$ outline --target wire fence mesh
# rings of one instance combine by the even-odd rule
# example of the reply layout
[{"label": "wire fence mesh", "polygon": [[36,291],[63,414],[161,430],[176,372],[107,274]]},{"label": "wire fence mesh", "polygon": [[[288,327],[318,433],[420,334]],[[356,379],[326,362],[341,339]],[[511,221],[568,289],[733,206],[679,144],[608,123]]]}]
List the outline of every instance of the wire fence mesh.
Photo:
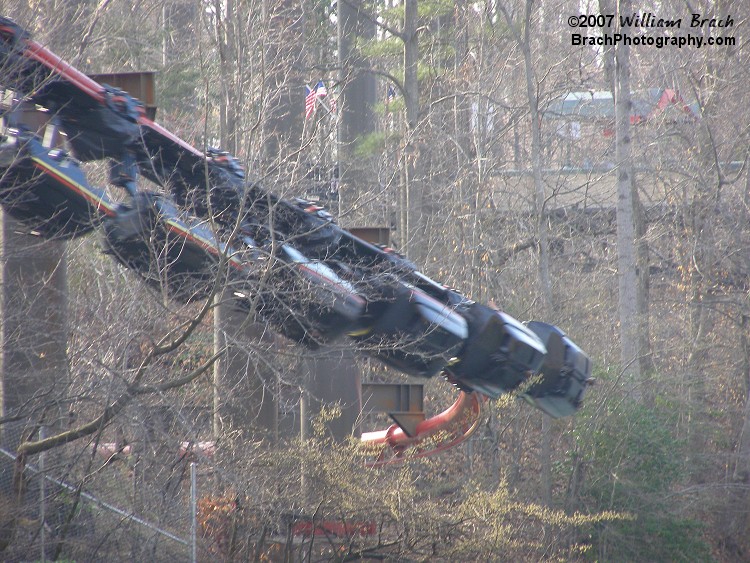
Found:
[{"label": "wire fence mesh", "polygon": [[[195,505],[190,502],[196,494],[194,490],[186,493],[182,490],[160,511],[152,506],[139,506],[129,493],[125,480],[113,476],[96,477],[82,481],[56,478],[54,469],[45,468],[46,462],[25,465],[26,489],[18,509],[16,536],[11,547],[3,554],[4,562],[58,560],[63,553],[66,560],[87,561],[189,561],[197,548],[191,532],[193,526]],[[14,455],[3,448],[0,453],[6,461],[4,468],[12,467]],[[13,480],[12,471],[3,470],[1,477],[5,484]]]},{"label": "wire fence mesh", "polygon": [[[180,416],[159,441],[146,448],[142,440],[129,443],[98,442],[74,443],[31,457],[21,465],[14,454],[24,432],[22,426],[2,425],[0,455],[0,562],[13,563],[45,561],[88,562],[155,562],[235,560],[322,560],[312,555],[340,540],[311,538],[309,517],[301,514],[297,499],[302,479],[299,458],[268,449],[264,443],[250,443],[238,435],[234,443],[227,442],[223,450],[214,448],[214,442],[195,439],[181,442],[179,438],[195,428],[197,419]],[[12,519],[13,536],[3,550],[3,533]],[[44,437],[44,429],[29,437],[34,440]],[[19,494],[19,484],[23,483],[23,494]],[[294,529],[303,520],[300,530]]]}]

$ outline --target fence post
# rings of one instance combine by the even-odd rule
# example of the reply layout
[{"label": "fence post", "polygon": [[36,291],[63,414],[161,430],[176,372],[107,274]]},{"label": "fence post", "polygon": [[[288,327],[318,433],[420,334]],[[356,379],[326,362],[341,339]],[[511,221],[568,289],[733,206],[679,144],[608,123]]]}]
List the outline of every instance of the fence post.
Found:
[{"label": "fence post", "polygon": [[196,462],[191,462],[190,468],[191,488],[190,486],[191,496],[190,502],[191,508],[191,555],[190,559],[191,563],[197,563],[197,484],[196,469],[197,465]]},{"label": "fence post", "polygon": [[[40,482],[39,486],[40,494],[40,511],[39,515],[40,525],[40,537],[41,562],[46,563],[46,544],[45,530],[46,508],[46,470],[45,466],[46,456],[46,452],[42,452],[39,456],[39,468]],[[39,437],[40,441],[46,439],[46,428],[43,424],[39,429]]]}]

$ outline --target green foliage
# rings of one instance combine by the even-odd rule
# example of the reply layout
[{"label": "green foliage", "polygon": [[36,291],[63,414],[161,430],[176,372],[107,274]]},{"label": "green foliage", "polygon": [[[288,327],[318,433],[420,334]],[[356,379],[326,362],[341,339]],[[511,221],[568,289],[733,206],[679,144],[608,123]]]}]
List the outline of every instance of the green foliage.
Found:
[{"label": "green foliage", "polygon": [[616,509],[632,509],[631,503],[637,502],[640,495],[666,492],[671,484],[679,478],[681,469],[680,459],[683,443],[674,439],[669,418],[674,415],[632,402],[622,403],[618,410],[610,414],[591,436],[594,459],[604,478],[600,487],[592,487],[592,492],[603,502],[609,500]]},{"label": "green foliage", "polygon": [[585,420],[575,431],[579,459],[584,459],[586,478],[581,495],[582,501],[592,509],[626,512],[633,515],[634,520],[620,520],[594,527],[592,538],[597,558],[615,554],[624,560],[653,561],[663,560],[678,561],[710,561],[709,547],[702,537],[700,524],[680,515],[679,507],[669,494],[672,489],[684,475],[685,443],[674,435],[676,411],[664,406],[670,401],[654,400],[654,406],[647,406],[628,398],[616,402],[610,398],[606,404],[582,413]]},{"label": "green foliage", "polygon": [[174,64],[168,69],[159,73],[158,78],[158,106],[164,110],[172,111],[176,108],[182,108],[186,110],[195,106],[196,94],[196,86],[201,85],[200,66],[191,62],[182,64]]},{"label": "green foliage", "polygon": [[453,1],[445,0],[431,0],[429,1],[420,1],[418,7],[418,14],[420,18],[434,18],[444,16],[450,16],[453,12],[455,8],[455,5]]},{"label": "green foliage", "polygon": [[[427,20],[452,15],[455,8],[455,3],[448,0],[420,0],[418,4],[418,17],[423,20]],[[377,12],[380,17],[391,23],[391,25],[397,25],[404,20],[404,5],[401,4],[394,7],[384,9],[380,6],[378,6]]]},{"label": "green foliage", "polygon": [[636,520],[619,522],[613,527],[617,533],[616,552],[619,558],[631,560],[686,562],[704,562],[712,560],[710,548],[702,538],[703,526],[699,522],[671,515],[661,516],[643,513]]},{"label": "green foliage", "polygon": [[354,155],[358,158],[366,158],[378,155],[384,150],[388,139],[388,134],[385,132],[374,132],[359,138],[354,149]]},{"label": "green foliage", "polygon": [[515,499],[504,484],[491,491],[480,491],[474,484],[468,483],[464,491],[465,498],[456,508],[462,527],[473,532],[458,536],[449,548],[453,560],[532,560],[569,559],[587,552],[590,546],[578,541],[570,541],[570,537],[583,537],[580,532],[592,526],[602,526],[608,523],[629,521],[633,518],[629,514],[604,511],[588,515],[577,513],[570,515],[560,510],[555,510],[529,502],[521,502]]},{"label": "green foliage", "polygon": [[403,43],[401,39],[395,36],[391,36],[380,40],[366,40],[358,39],[356,45],[357,49],[364,55],[368,57],[377,58],[385,57],[386,58],[397,58],[403,54]]},{"label": "green foliage", "polygon": [[[585,514],[569,514],[526,501],[504,483],[490,485],[472,480],[445,456],[417,459],[406,457],[403,463],[379,468],[365,468],[362,461],[374,459],[377,453],[365,450],[359,441],[352,439],[348,444],[334,443],[326,436],[325,424],[340,414],[339,408],[323,408],[312,424],[312,437],[291,443],[288,448],[258,451],[242,458],[252,478],[247,482],[245,492],[240,488],[226,498],[242,497],[245,519],[236,537],[259,545],[263,528],[271,529],[280,509],[294,512],[299,521],[346,523],[355,526],[373,526],[378,534],[333,539],[346,553],[339,552],[340,560],[353,559],[360,552],[374,559],[421,561],[528,561],[571,560],[587,553],[589,530],[593,527],[626,520],[630,515],[608,511]],[[323,550],[329,547],[326,540],[313,540],[301,549],[325,558]]]}]

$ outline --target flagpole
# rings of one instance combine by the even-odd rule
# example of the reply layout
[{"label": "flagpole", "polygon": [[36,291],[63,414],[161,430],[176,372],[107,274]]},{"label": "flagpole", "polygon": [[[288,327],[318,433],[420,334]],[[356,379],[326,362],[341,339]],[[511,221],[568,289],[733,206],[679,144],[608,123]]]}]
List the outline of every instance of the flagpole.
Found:
[{"label": "flagpole", "polygon": [[[305,85],[306,96],[305,97],[305,122],[303,126],[303,140],[306,136],[307,124],[307,120],[315,114],[316,102],[325,109],[327,115],[336,117],[337,113],[333,108],[333,104],[327,105],[322,99],[328,96],[328,92],[323,81],[319,80],[313,89]],[[339,133],[338,120],[336,120],[335,127],[334,168],[333,173],[338,166],[339,144]],[[340,214],[340,193],[337,193],[339,201],[337,214]],[[320,138],[322,150],[323,140]],[[332,177],[329,181],[333,181]]]},{"label": "flagpole", "polygon": [[328,115],[336,115],[334,111],[329,108],[323,101],[321,97],[317,97],[317,101],[328,113]]}]

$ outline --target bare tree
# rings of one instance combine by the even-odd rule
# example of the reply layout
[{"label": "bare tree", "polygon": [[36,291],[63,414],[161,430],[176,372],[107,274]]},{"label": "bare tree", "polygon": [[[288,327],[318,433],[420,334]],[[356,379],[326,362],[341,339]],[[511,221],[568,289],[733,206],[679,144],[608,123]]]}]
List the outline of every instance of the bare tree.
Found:
[{"label": "bare tree", "polygon": [[[630,96],[630,47],[624,43],[617,46],[615,53],[615,89],[617,184],[617,211],[619,304],[620,318],[620,333],[622,352],[621,361],[624,370],[632,376],[635,387],[633,392],[640,397],[642,391],[640,387],[642,375],[639,358],[643,352],[640,345],[640,325],[638,321],[638,275],[636,251],[635,204],[633,197],[633,166],[631,146],[630,119],[632,112],[632,104]],[[627,0],[621,0],[618,4],[617,15],[631,14],[631,3]]]}]

